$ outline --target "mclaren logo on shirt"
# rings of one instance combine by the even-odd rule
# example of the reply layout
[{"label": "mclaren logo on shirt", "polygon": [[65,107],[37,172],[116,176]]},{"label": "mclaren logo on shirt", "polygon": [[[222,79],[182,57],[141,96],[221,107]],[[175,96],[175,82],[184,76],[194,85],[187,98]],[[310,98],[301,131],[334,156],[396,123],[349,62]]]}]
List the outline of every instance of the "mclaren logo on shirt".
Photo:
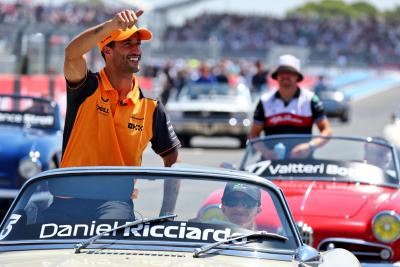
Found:
[{"label": "mclaren logo on shirt", "polygon": [[138,131],[142,132],[143,130],[143,125],[141,125],[134,123],[128,123],[128,128],[134,130],[134,131]]},{"label": "mclaren logo on shirt", "polygon": [[106,103],[110,100],[109,99],[101,97],[101,100]]},{"label": "mclaren logo on shirt", "polygon": [[109,113],[109,108],[107,107],[101,106],[97,104],[96,105],[97,111],[104,115],[108,115]]}]

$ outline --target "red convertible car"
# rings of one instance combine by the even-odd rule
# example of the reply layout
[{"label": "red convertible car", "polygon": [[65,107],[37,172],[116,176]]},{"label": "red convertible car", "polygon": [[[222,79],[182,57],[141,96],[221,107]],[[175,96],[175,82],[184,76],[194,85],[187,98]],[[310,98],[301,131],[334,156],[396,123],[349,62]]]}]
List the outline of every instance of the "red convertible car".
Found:
[{"label": "red convertible car", "polygon": [[[328,250],[336,248],[343,248],[348,250],[358,257],[363,266],[400,266],[400,206],[399,163],[397,153],[393,146],[378,138],[331,137],[325,138],[320,136],[298,135],[281,135],[277,136],[263,137],[248,142],[246,151],[239,168],[253,173],[272,181],[282,189],[305,242],[320,250]],[[211,220],[215,217],[223,216],[221,210],[221,200],[223,189],[216,191],[207,198],[197,216]],[[267,229],[275,227],[268,212],[269,203],[261,195],[261,206],[256,221],[257,227]],[[324,141],[323,145],[314,149],[310,149],[310,154],[302,157],[294,156],[292,152],[297,145],[309,142],[318,138]]]}]

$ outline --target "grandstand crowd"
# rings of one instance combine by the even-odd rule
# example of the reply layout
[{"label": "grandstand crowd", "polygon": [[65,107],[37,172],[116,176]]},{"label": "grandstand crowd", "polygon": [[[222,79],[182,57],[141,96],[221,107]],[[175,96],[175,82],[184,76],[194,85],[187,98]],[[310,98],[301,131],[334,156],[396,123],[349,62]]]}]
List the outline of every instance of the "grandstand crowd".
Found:
[{"label": "grandstand crowd", "polygon": [[111,18],[117,10],[110,7],[105,8],[104,6],[87,3],[66,2],[60,5],[42,4],[32,4],[27,0],[21,0],[19,1],[4,3],[0,2],[0,22],[7,23],[50,23],[53,25],[80,25],[85,26],[97,24]]},{"label": "grandstand crowd", "polygon": [[[311,48],[314,57],[322,57],[333,62],[339,57],[354,61],[361,61],[372,65],[395,64],[400,61],[400,20],[387,20],[381,17],[367,17],[356,19],[338,17],[329,19],[316,17],[292,16],[284,18],[276,18],[269,16],[238,15],[232,14],[204,14],[187,21],[183,26],[169,27],[162,39],[163,41],[185,43],[217,41],[224,51],[228,50],[236,52],[255,51],[259,50],[266,51],[276,45],[289,45]],[[93,25],[112,17],[116,11],[109,7],[105,8],[101,5],[79,4],[72,2],[66,2],[61,5],[37,5],[27,4],[23,0],[12,3],[0,3],[0,22],[13,23],[44,23],[88,26]]]},{"label": "grandstand crowd", "polygon": [[322,54],[331,61],[335,61],[339,56],[343,56],[350,60],[363,59],[370,64],[379,65],[398,61],[400,56],[400,21],[388,21],[379,17],[370,17],[359,19],[351,19],[339,18],[323,19],[316,17],[288,17],[283,19],[264,16],[254,16],[211,14],[206,14],[188,21],[182,26],[169,28],[165,37],[165,41],[194,42],[192,41],[205,42],[211,40],[218,40],[224,50],[242,51],[255,50],[267,50],[276,45],[285,45],[305,47],[310,48],[315,55]]}]

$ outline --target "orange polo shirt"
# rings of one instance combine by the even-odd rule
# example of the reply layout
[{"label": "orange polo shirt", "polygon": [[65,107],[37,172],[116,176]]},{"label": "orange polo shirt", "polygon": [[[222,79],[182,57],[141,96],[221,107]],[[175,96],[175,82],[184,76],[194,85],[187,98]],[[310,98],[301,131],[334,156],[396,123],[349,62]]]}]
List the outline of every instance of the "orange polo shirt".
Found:
[{"label": "orange polo shirt", "polygon": [[180,144],[161,103],[155,100],[144,97],[138,85],[137,77],[133,77],[134,88],[120,104],[118,93],[111,85],[103,69],[98,73],[88,72],[86,78],[80,83],[75,85],[67,84],[67,108],[63,140],[63,152],[61,167],[88,166],[140,166],[142,154],[150,141],[154,151],[162,157],[178,148]]}]

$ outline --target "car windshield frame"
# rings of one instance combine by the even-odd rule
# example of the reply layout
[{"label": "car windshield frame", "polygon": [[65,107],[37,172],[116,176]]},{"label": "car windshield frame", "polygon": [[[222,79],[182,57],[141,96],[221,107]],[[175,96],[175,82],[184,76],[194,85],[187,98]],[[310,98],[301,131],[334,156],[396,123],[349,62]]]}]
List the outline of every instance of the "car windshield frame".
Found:
[{"label": "car windshield frame", "polygon": [[[278,249],[275,247],[267,247],[260,245],[256,247],[238,247],[230,245],[225,247],[233,250],[241,251],[254,252],[254,250],[267,252],[289,254],[294,253],[295,249],[303,245],[292,216],[289,210],[286,202],[280,189],[268,181],[259,177],[255,180],[253,175],[247,176],[247,172],[240,175],[233,175],[229,173],[222,172],[218,173],[212,172],[206,172],[189,170],[179,168],[172,171],[161,168],[150,168],[145,169],[132,167],[104,168],[66,168],[61,171],[58,169],[45,172],[33,178],[26,183],[21,190],[19,195],[14,201],[8,213],[0,226],[3,230],[7,227],[6,222],[10,215],[12,215],[16,208],[18,203],[22,201],[22,196],[28,192],[32,184],[49,179],[56,179],[61,175],[65,177],[84,176],[103,176],[108,175],[127,176],[144,177],[148,177],[147,180],[152,180],[156,177],[164,177],[171,175],[183,180],[195,180],[195,178],[200,178],[205,181],[231,182],[234,181],[252,184],[260,187],[273,195],[279,204],[282,217],[286,226],[290,231],[292,240],[291,242],[296,248]],[[112,248],[112,244],[132,246],[154,246],[155,248],[168,246],[177,249],[184,247],[190,251],[194,248],[209,243],[207,242],[194,242],[182,241],[178,242],[172,241],[156,241],[136,240],[98,239],[95,244],[89,247],[95,247],[106,244]],[[77,238],[75,239],[49,240],[16,240],[0,241],[0,244],[7,245],[13,245],[14,249],[2,246],[0,250],[15,250],[15,245],[49,245],[61,247],[67,245],[72,249],[74,244],[84,241],[86,238]]]},{"label": "car windshield frame", "polygon": [[[250,166],[255,164],[249,164],[250,159],[256,150],[255,146],[262,143],[264,144],[268,142],[271,144],[278,143],[283,140],[300,140],[309,141],[316,138],[327,139],[327,143],[335,141],[357,142],[367,144],[375,144],[387,148],[391,155],[391,165],[394,172],[393,178],[393,182],[380,182],[379,180],[369,181],[355,177],[346,179],[334,175],[330,176],[325,175],[320,177],[316,175],[309,174],[301,175],[282,175],[262,174],[256,171],[254,173],[270,180],[309,180],[353,182],[358,182],[375,185],[379,185],[400,188],[399,180],[400,176],[399,158],[396,150],[393,145],[369,137],[363,138],[359,137],[341,136],[327,136],[303,134],[280,134],[278,135],[264,136],[250,140],[249,141],[244,154],[239,163],[239,170],[248,171]],[[290,159],[284,159],[278,160],[266,160],[265,165],[271,164],[288,163],[292,162],[296,164],[307,164],[310,162],[302,162],[302,160]],[[346,160],[341,160],[339,157],[336,162],[332,161],[326,160],[327,163],[339,164],[343,164],[344,167],[351,167]],[[377,170],[379,167],[361,162],[356,162],[353,164],[358,165],[363,164],[367,167],[373,167]],[[315,161],[315,164],[319,164],[323,163],[323,159],[319,161]],[[383,169],[380,169],[382,173],[387,176]],[[322,148],[318,148],[315,150],[322,149],[326,144]]]}]

